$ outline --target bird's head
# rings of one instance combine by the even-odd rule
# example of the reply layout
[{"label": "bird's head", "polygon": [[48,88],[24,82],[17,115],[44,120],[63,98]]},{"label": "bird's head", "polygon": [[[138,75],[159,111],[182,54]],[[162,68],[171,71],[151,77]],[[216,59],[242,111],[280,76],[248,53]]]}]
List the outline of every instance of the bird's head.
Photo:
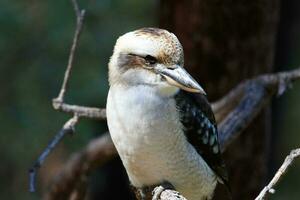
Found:
[{"label": "bird's head", "polygon": [[125,34],[119,37],[114,48],[114,51],[109,63],[109,81],[111,86],[115,84],[122,84],[128,86],[147,85],[151,87],[155,87],[159,90],[165,93],[175,93],[180,88],[187,91],[192,92],[206,94],[202,88],[189,74],[183,67],[184,63],[183,48],[176,36],[166,30],[155,28],[143,28]]}]

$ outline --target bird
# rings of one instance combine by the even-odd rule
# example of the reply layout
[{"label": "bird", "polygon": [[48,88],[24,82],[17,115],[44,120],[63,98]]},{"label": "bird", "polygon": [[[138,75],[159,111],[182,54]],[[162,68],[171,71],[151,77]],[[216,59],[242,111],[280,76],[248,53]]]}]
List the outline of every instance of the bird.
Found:
[{"label": "bird", "polygon": [[228,177],[226,169],[221,153],[216,122],[205,92],[198,82],[184,69],[184,54],[182,45],[174,34],[164,29],[156,28],[142,28],[126,33],[118,38],[108,65],[109,87],[106,106],[108,128],[113,142],[125,168],[131,184],[136,188],[143,188],[164,183],[169,183],[188,200],[207,200],[212,199],[217,183],[228,184]]}]

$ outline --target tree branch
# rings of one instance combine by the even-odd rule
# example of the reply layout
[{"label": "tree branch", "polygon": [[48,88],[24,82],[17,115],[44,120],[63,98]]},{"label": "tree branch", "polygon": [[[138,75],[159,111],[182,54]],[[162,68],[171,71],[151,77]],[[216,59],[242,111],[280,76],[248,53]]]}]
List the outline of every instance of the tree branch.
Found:
[{"label": "tree branch", "polygon": [[[293,81],[300,79],[300,68],[296,69],[291,71],[271,74],[262,75],[252,79],[246,81],[240,84],[227,95],[220,100],[214,107],[217,111],[216,114],[219,118],[219,123],[218,130],[219,128],[220,141],[223,152],[230,143],[238,137],[243,130],[245,130],[252,121],[263,108],[269,103],[271,98],[276,94],[278,96],[283,94]],[[232,110],[228,110],[229,107]],[[217,114],[220,112],[222,114]]]},{"label": "tree branch", "polygon": [[72,44],[69,56],[67,68],[65,72],[64,78],[60,92],[57,98],[56,97],[53,101],[59,102],[63,102],[65,93],[68,85],[68,81],[70,76],[71,70],[73,66],[74,56],[75,52],[77,48],[78,40],[79,39],[82,28],[85,12],[85,10],[80,10],[78,4],[76,0],[71,0],[74,8],[74,11],[76,15],[76,29],[74,35]]},{"label": "tree branch", "polygon": [[293,163],[294,159],[300,156],[300,148],[290,151],[292,152],[285,158],[285,160],[272,179],[268,185],[264,187],[264,188],[256,198],[255,200],[263,200],[267,197],[269,193],[274,194],[275,192],[274,188],[286,173],[288,169]]},{"label": "tree branch", "polygon": [[74,134],[75,132],[75,125],[77,124],[78,120],[78,116],[76,115],[74,115],[74,117],[70,119],[65,123],[63,127],[52,140],[51,140],[46,148],[41,154],[38,158],[34,165],[33,165],[29,171],[29,191],[31,192],[35,192],[36,178],[37,172],[38,170],[42,165],[48,156],[53,150],[62,140],[66,134]]},{"label": "tree branch", "polygon": [[74,114],[79,115],[77,116],[93,119],[98,120],[102,120],[106,119],[106,110],[105,108],[101,108],[87,107],[75,105],[66,104],[66,103],[53,100],[53,108],[56,110],[67,113]]}]

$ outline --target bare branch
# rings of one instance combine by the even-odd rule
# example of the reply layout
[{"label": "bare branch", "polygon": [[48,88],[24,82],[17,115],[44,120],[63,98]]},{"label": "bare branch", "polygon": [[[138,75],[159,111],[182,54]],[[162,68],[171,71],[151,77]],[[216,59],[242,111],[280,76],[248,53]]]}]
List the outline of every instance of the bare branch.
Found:
[{"label": "bare branch", "polygon": [[78,115],[80,117],[84,117],[92,119],[101,120],[107,119],[106,118],[106,109],[102,108],[103,109],[97,108],[80,106],[76,105],[72,105],[61,102],[56,101],[56,99],[54,99],[52,103],[55,110],[58,110],[66,113],[70,113]]},{"label": "bare branch", "polygon": [[79,21],[82,16],[82,12],[84,12],[84,10],[80,11],[79,6],[76,0],[71,0],[71,1],[73,5],[74,10],[78,21]]},{"label": "bare branch", "polygon": [[64,78],[60,92],[58,96],[55,100],[57,102],[63,102],[65,93],[67,88],[69,78],[73,65],[74,55],[76,50],[79,37],[82,29],[83,21],[85,13],[85,10],[79,10],[79,8],[78,4],[76,0],[72,0],[72,2],[76,16],[76,28],[69,56],[67,68],[65,72]]},{"label": "bare branch", "polygon": [[31,192],[35,192],[36,178],[36,177],[38,170],[44,162],[48,156],[52,151],[62,140],[66,134],[73,134],[75,131],[75,126],[78,121],[78,116],[75,115],[74,117],[70,119],[65,123],[63,127],[54,137],[49,143],[45,150],[42,152],[33,166],[29,171],[29,191]]},{"label": "bare branch", "polygon": [[275,95],[280,95],[284,93],[284,92],[293,81],[300,79],[300,67],[295,70],[271,74],[262,75],[252,79],[246,81],[240,84],[227,95],[217,102],[214,107],[216,112],[215,114],[219,117],[218,126],[222,151],[224,151],[228,145],[232,143],[248,126],[261,110],[269,103],[271,98]]},{"label": "bare branch", "polygon": [[299,79],[300,77],[300,68],[297,68],[297,69],[290,71],[271,74],[262,75],[253,79],[251,79],[240,84],[229,92],[228,94],[216,102],[212,104],[212,107],[215,114],[216,118],[219,123],[224,120],[224,119],[233,109],[233,108],[237,106],[241,99],[244,95],[245,88],[247,84],[247,82],[252,81],[261,84],[265,87],[267,87],[276,92],[277,92],[278,95],[282,95],[291,83],[292,82]]},{"label": "bare branch", "polygon": [[295,158],[300,156],[300,148],[297,149],[293,150],[292,150],[290,154],[285,158],[285,160],[272,179],[268,185],[264,187],[264,188],[256,198],[255,200],[262,200],[266,198],[269,193],[275,193],[274,187],[275,187],[282,178],[285,173],[287,172],[288,168],[292,165]]}]

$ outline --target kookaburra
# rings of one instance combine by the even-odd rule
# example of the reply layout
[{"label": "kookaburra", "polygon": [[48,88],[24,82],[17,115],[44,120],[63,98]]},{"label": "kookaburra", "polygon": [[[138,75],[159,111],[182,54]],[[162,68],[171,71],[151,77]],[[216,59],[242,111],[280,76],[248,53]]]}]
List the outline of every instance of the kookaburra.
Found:
[{"label": "kookaburra", "polygon": [[217,182],[226,183],[227,179],[226,171],[221,156],[217,128],[213,113],[201,87],[188,73],[183,67],[184,63],[183,48],[175,35],[165,30],[156,28],[144,28],[124,34],[117,39],[109,65],[109,79],[110,87],[107,102],[107,120],[110,134],[133,186],[137,188],[141,188],[166,182],[170,183],[178,191],[189,200],[211,199],[213,195]]}]

